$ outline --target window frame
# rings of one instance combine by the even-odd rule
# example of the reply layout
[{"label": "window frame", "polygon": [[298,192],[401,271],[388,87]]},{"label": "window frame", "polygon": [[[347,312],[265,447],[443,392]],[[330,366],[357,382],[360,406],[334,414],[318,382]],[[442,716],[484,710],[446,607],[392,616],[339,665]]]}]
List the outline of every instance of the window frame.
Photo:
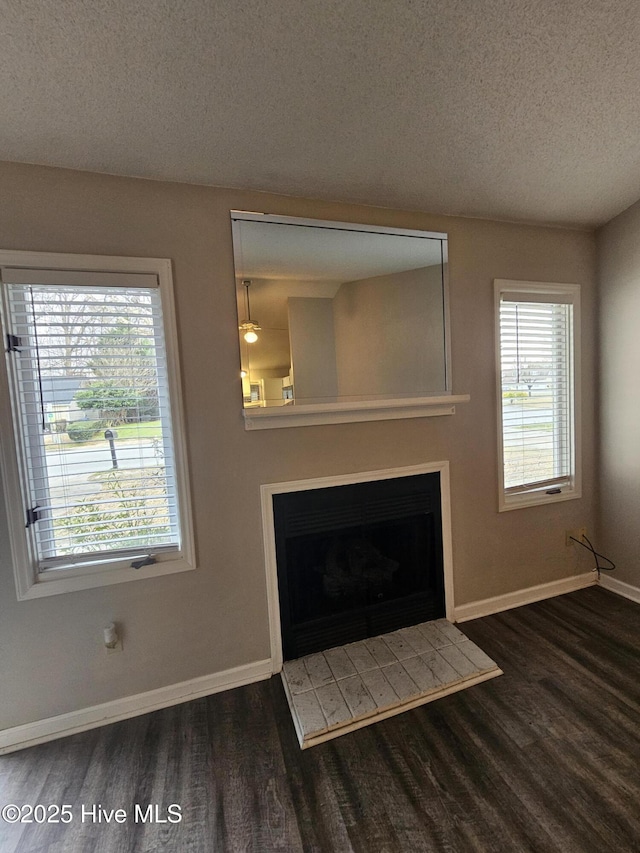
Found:
[{"label": "window frame", "polygon": [[[494,292],[495,345],[498,461],[498,511],[502,512],[527,507],[555,503],[582,497],[581,434],[581,349],[580,284],[494,279]],[[538,298],[548,296],[548,302],[570,303],[573,307],[571,338],[570,342],[572,369],[571,374],[572,403],[570,410],[571,461],[570,484],[557,494],[547,494],[548,486],[541,483],[523,487],[519,492],[505,488],[504,473],[502,381],[501,341],[500,328],[500,309],[503,293],[529,294]]]},{"label": "window frame", "polygon": [[[100,555],[95,563],[72,568],[39,570],[25,523],[25,511],[27,504],[27,480],[23,471],[26,458],[18,408],[14,399],[14,384],[11,379],[10,353],[6,353],[0,373],[0,455],[14,575],[18,601],[192,570],[196,568],[185,428],[173,291],[172,264],[169,259],[0,250],[0,267],[121,275],[134,274],[150,274],[156,278],[161,300],[175,470],[176,495],[181,538],[180,550],[155,554],[157,562],[137,569],[131,568],[131,559],[115,559]],[[7,293],[4,284],[0,281],[3,349],[7,351],[8,315]]]}]

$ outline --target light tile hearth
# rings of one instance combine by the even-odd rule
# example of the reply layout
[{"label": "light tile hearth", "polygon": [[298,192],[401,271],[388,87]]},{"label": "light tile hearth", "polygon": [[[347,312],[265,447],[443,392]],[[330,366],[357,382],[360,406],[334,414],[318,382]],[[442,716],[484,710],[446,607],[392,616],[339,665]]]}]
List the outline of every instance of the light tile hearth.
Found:
[{"label": "light tile hearth", "polygon": [[282,678],[300,744],[304,749],[503,674],[496,663],[449,621],[440,619],[286,662],[283,667]]}]

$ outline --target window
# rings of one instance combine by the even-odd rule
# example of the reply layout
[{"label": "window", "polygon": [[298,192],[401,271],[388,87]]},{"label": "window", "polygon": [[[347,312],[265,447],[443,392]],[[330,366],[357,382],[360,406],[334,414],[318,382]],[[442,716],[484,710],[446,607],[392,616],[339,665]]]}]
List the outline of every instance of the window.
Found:
[{"label": "window", "polygon": [[163,260],[0,252],[0,270],[7,370],[0,390],[3,395],[2,446],[13,558],[19,598],[39,596],[194,568],[175,338],[170,261]]},{"label": "window", "polygon": [[500,511],[526,506],[580,497],[579,430],[579,286],[498,280],[495,284],[497,334],[499,423],[500,427],[499,453],[501,486],[499,500]]}]

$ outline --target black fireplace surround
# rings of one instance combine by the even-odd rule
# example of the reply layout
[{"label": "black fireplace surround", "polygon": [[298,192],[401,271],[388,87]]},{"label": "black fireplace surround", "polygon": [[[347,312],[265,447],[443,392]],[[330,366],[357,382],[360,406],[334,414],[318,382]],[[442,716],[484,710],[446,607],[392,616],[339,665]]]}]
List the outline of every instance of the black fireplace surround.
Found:
[{"label": "black fireplace surround", "polygon": [[438,472],[273,495],[273,502],[283,653],[286,660],[445,616],[440,477]]}]

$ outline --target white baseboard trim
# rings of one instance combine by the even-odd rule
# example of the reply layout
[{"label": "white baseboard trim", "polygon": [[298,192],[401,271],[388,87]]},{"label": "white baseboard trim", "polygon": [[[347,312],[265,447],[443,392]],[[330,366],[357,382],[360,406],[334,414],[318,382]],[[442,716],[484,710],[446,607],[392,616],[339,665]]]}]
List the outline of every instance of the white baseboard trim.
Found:
[{"label": "white baseboard trim", "polygon": [[273,672],[272,660],[267,659],[150,691],[18,726],[0,731],[0,755],[59,738],[158,710],[208,695],[269,678]]},{"label": "white baseboard trim", "polygon": [[599,581],[599,585],[608,590],[631,600],[640,604],[640,588],[619,580],[606,574],[602,573]]},{"label": "white baseboard trim", "polygon": [[569,577],[494,597],[455,607],[455,622],[463,622],[500,612],[584,588],[596,584],[598,579],[594,572]]}]

